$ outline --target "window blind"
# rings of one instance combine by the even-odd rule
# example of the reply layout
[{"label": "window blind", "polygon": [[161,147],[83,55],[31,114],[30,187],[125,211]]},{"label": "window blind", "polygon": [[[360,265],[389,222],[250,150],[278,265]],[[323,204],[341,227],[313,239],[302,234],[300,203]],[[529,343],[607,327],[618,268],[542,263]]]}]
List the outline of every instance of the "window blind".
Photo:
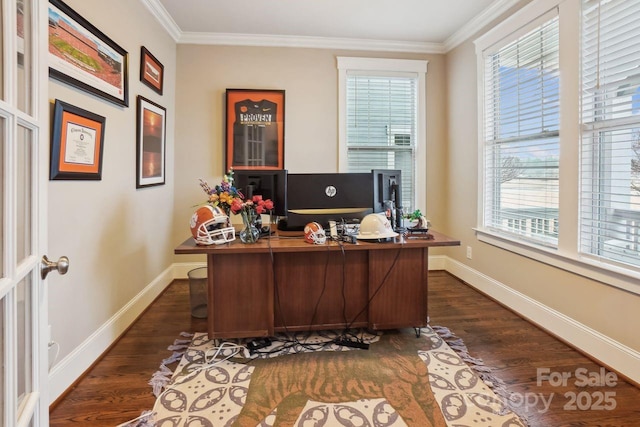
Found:
[{"label": "window blind", "polygon": [[580,235],[580,252],[605,262],[623,263],[640,268],[640,2],[616,0],[610,1],[582,0],[582,109]]},{"label": "window blind", "polygon": [[559,146],[559,29],[557,13],[525,34],[495,50],[487,50],[484,55],[484,201],[483,226],[499,234],[506,234],[513,238],[553,247],[557,246],[558,230]]},{"label": "window blind", "polygon": [[346,139],[348,172],[369,172],[373,169],[400,169],[402,173],[402,201],[405,209],[415,209],[415,156],[417,125],[418,98],[417,94],[418,76],[390,75],[371,75],[366,73],[348,72],[346,82]]}]

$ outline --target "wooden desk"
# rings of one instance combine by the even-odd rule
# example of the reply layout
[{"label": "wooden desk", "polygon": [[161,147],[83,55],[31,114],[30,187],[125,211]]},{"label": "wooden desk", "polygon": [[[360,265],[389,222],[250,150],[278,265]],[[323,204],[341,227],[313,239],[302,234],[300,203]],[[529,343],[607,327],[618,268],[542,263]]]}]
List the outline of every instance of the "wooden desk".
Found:
[{"label": "wooden desk", "polygon": [[191,237],[175,249],[175,254],[207,254],[208,281],[208,333],[210,338],[235,338],[273,336],[274,332],[315,330],[365,327],[374,330],[427,326],[428,247],[457,246],[461,242],[431,230],[432,239],[416,238],[404,239],[400,237],[394,242],[383,243],[359,241],[355,244],[330,242],[324,245],[306,244],[301,237],[289,238],[280,237],[262,238],[255,244],[243,244],[237,239],[231,243],[222,245],[198,246]]}]

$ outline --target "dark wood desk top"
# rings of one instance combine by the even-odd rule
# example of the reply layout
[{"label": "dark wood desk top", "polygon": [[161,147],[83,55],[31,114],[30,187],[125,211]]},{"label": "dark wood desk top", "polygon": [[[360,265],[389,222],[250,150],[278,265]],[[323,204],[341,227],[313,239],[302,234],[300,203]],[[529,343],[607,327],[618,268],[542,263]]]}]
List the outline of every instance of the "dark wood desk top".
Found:
[{"label": "dark wood desk top", "polygon": [[410,248],[437,247],[446,246],[459,246],[461,242],[431,229],[428,233],[433,238],[425,238],[422,234],[411,235],[407,237],[398,236],[394,241],[384,242],[371,242],[359,240],[355,244],[344,242],[339,243],[327,240],[327,244],[321,245],[307,244],[302,237],[285,237],[275,234],[270,237],[262,237],[256,244],[243,244],[238,237],[232,242],[220,245],[196,245],[194,240],[191,236],[174,250],[174,254],[215,254],[252,253],[275,252],[307,252],[333,250],[341,250],[341,246],[345,251],[358,250],[378,250],[389,249],[403,245]]}]

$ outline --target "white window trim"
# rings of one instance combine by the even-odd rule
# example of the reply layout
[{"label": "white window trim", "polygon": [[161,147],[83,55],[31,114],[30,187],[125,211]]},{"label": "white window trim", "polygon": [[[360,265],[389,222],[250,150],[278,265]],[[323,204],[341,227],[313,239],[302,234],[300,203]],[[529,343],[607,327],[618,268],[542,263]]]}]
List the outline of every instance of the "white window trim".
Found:
[{"label": "white window trim", "polygon": [[426,211],[426,77],[428,60],[420,60],[391,59],[373,58],[346,57],[337,57],[337,65],[339,77],[338,94],[338,121],[339,129],[338,172],[346,172],[348,167],[347,160],[346,115],[346,84],[348,72],[369,71],[385,73],[398,73],[398,75],[409,75],[418,77],[418,85],[417,92],[418,96],[417,129],[415,153],[416,163],[414,174],[416,181],[414,198],[415,202],[415,209]]},{"label": "white window trim", "polygon": [[491,231],[482,226],[484,212],[482,203],[478,203],[476,237],[480,241],[537,261],[640,295],[640,271],[621,264],[606,263],[579,253],[578,240],[580,176],[579,172],[580,128],[580,81],[575,77],[580,75],[580,18],[581,8],[579,0],[535,0],[474,41],[476,47],[478,100],[478,201],[484,200],[484,66],[483,56],[488,49],[496,50],[501,44],[503,39],[512,35],[511,40],[540,23],[540,18],[547,17],[551,10],[558,7],[560,23],[560,147],[560,187],[559,216],[560,230],[557,249],[551,248],[538,244],[519,241]]}]

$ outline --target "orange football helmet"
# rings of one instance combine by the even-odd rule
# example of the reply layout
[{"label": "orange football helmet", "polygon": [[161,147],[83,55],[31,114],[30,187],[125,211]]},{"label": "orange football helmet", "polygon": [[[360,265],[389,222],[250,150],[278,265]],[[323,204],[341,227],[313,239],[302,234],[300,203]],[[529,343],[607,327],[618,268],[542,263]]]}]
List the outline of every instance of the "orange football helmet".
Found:
[{"label": "orange football helmet", "polygon": [[320,224],[316,222],[309,222],[304,228],[304,238],[305,242],[313,244],[324,244],[326,241],[326,236],[324,228]]},{"label": "orange football helmet", "polygon": [[201,245],[222,244],[235,240],[235,228],[229,225],[229,218],[220,207],[213,207],[209,205],[201,206],[192,216],[190,223],[190,228],[193,236],[196,243]]}]

